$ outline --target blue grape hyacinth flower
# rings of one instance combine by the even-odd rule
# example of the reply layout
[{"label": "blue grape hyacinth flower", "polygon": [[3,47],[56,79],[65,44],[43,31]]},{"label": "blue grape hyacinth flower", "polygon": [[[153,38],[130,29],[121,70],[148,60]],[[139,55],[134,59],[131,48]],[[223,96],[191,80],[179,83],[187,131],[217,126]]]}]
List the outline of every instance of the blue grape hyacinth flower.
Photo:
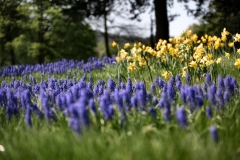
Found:
[{"label": "blue grape hyacinth flower", "polygon": [[208,73],[207,72],[205,79],[206,79],[206,83],[210,86],[212,85],[212,79],[210,74]]},{"label": "blue grape hyacinth flower", "polygon": [[30,127],[32,127],[31,113],[32,113],[30,106],[29,105],[26,107],[25,120],[26,124]]},{"label": "blue grape hyacinth flower", "polygon": [[209,119],[213,118],[212,117],[212,110],[208,105],[206,108],[206,114]]},{"label": "blue grape hyacinth flower", "polygon": [[215,143],[217,143],[219,140],[217,129],[215,126],[211,126],[210,129],[210,133],[212,138]]},{"label": "blue grape hyacinth flower", "polygon": [[181,106],[181,107],[177,109],[176,113],[176,117],[179,124],[182,128],[186,127],[187,125],[187,115],[185,110],[183,106]]},{"label": "blue grape hyacinth flower", "polygon": [[170,122],[171,115],[171,111],[170,107],[165,107],[164,110],[164,118],[166,122]]}]

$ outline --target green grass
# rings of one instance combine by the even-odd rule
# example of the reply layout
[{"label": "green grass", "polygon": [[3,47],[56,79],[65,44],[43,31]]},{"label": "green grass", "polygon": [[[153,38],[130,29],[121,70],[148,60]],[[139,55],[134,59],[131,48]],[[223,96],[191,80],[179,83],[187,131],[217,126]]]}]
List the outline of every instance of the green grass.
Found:
[{"label": "green grass", "polygon": [[[184,129],[179,128],[174,121],[167,125],[159,119],[149,122],[147,118],[142,120],[130,119],[128,125],[119,129],[115,129],[109,126],[102,126],[101,129],[92,127],[86,130],[80,135],[75,135],[67,125],[66,120],[61,120],[52,124],[48,124],[48,122],[36,122],[31,130],[21,121],[10,122],[11,124],[4,123],[1,127],[0,134],[1,137],[0,144],[5,147],[5,152],[0,152],[0,159],[83,159],[159,159],[228,159],[239,159],[240,137],[240,115],[239,101],[235,104],[231,102],[232,108],[227,109],[225,114],[212,120],[207,120],[204,115],[204,112],[200,112],[198,116],[194,116],[192,124],[188,127]],[[209,127],[211,123],[218,124],[220,141],[217,145],[213,142],[209,134]]]}]

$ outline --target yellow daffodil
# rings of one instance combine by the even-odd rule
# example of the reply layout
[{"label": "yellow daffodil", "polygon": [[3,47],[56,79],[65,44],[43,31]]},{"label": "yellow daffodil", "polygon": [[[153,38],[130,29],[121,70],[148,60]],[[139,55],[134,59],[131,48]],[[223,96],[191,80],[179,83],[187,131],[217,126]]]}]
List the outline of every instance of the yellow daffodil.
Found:
[{"label": "yellow daffodil", "polygon": [[142,52],[142,48],[138,48],[137,51],[138,53]]},{"label": "yellow daffodil", "polygon": [[167,46],[168,49],[171,49],[172,48],[172,44],[170,43],[168,43]]},{"label": "yellow daffodil", "polygon": [[234,37],[234,41],[236,42],[240,42],[240,34],[237,33]]},{"label": "yellow daffodil", "polygon": [[183,55],[179,55],[178,57],[181,63],[182,62],[184,61],[184,56]]},{"label": "yellow daffodil", "polygon": [[207,60],[205,64],[207,65],[205,66],[209,66],[215,62],[212,60]]},{"label": "yellow daffodil", "polygon": [[171,74],[171,73],[167,71],[163,71],[162,77],[163,76],[165,80],[168,80],[170,78]]},{"label": "yellow daffodil", "polygon": [[180,44],[183,39],[183,37],[174,37],[174,38],[176,42],[176,44]]},{"label": "yellow daffodil", "polygon": [[117,56],[116,58],[115,58],[118,63],[121,61],[121,58]]},{"label": "yellow daffodil", "polygon": [[162,45],[160,49],[161,54],[166,54],[167,53],[167,49],[166,45]]},{"label": "yellow daffodil", "polygon": [[135,63],[130,63],[128,67],[128,68],[130,71],[134,71],[136,68]]},{"label": "yellow daffodil", "polygon": [[222,35],[221,39],[224,43],[227,39],[227,36],[226,35]]},{"label": "yellow daffodil", "polygon": [[238,59],[240,58],[236,59],[234,65],[238,67],[239,70],[240,68],[240,59]]},{"label": "yellow daffodil", "polygon": [[225,52],[225,58],[226,56],[229,60],[230,56],[230,53]]},{"label": "yellow daffodil", "polygon": [[214,49],[216,50],[221,46],[221,42],[220,38],[217,38],[217,39],[214,44]]},{"label": "yellow daffodil", "polygon": [[204,49],[203,44],[200,44],[196,49],[196,50],[193,55],[193,57],[198,63],[202,58],[204,53]]},{"label": "yellow daffodil", "polygon": [[209,53],[208,55],[207,53],[207,59],[212,59],[213,58],[213,54]]},{"label": "yellow daffodil", "polygon": [[209,41],[207,44],[207,48],[210,49],[212,48],[212,43],[214,42]]},{"label": "yellow daffodil", "polygon": [[176,50],[172,47],[173,48],[169,48],[169,53],[173,58],[177,52],[174,51]]},{"label": "yellow daffodil", "polygon": [[156,49],[159,50],[162,44],[162,41],[164,40],[160,39],[159,40],[156,46]]},{"label": "yellow daffodil", "polygon": [[155,53],[155,50],[148,46],[147,46],[144,51],[145,51],[151,54],[152,55],[156,54]]},{"label": "yellow daffodil", "polygon": [[233,42],[229,42],[228,45],[229,47],[233,47],[234,45],[234,43]]},{"label": "yellow daffodil", "polygon": [[209,36],[206,34],[204,36],[207,40]]},{"label": "yellow daffodil", "polygon": [[208,42],[213,42],[213,40],[212,36],[208,36],[208,39],[207,37]]},{"label": "yellow daffodil", "polygon": [[139,66],[141,67],[146,65],[147,64],[145,60],[141,61],[139,61]]},{"label": "yellow daffodil", "polygon": [[139,55],[138,54],[137,59],[138,61],[142,61],[143,60],[141,56]]},{"label": "yellow daffodil", "polygon": [[124,49],[126,49],[130,47],[130,43],[125,43],[124,45]]},{"label": "yellow daffodil", "polygon": [[114,40],[112,43],[112,47],[116,47],[117,45],[117,44]]},{"label": "yellow daffodil", "polygon": [[201,36],[202,43],[206,43],[207,41],[207,39],[206,38],[202,36],[202,38]]},{"label": "yellow daffodil", "polygon": [[130,51],[131,51],[131,55],[134,57],[138,56],[137,55],[137,50],[134,46]]},{"label": "yellow daffodil", "polygon": [[182,76],[183,78],[186,77],[187,72],[184,70],[182,70]]},{"label": "yellow daffodil", "polygon": [[161,62],[166,62],[166,57],[164,56],[161,57]]},{"label": "yellow daffodil", "polygon": [[145,66],[147,64],[145,59],[140,56],[138,58],[139,63],[138,61],[138,63],[140,67]]},{"label": "yellow daffodil", "polygon": [[192,36],[192,40],[195,44],[197,42],[198,38],[197,34],[193,34]]},{"label": "yellow daffodil", "polygon": [[240,49],[237,49],[237,53],[240,54]]},{"label": "yellow daffodil", "polygon": [[196,61],[192,61],[189,63],[189,67],[194,68],[198,67],[197,66],[197,65]]},{"label": "yellow daffodil", "polygon": [[191,41],[189,38],[186,38],[183,43],[187,45],[190,45]]},{"label": "yellow daffodil", "polygon": [[165,41],[164,39],[162,42],[162,45],[166,45],[167,43],[166,39]]},{"label": "yellow daffodil", "polygon": [[219,39],[217,36],[213,36],[212,39],[212,41],[215,41]]},{"label": "yellow daffodil", "polygon": [[200,63],[205,64],[208,59],[207,56],[204,56],[200,61]]},{"label": "yellow daffodil", "polygon": [[122,49],[119,51],[121,59],[124,60],[127,58],[125,57],[129,54],[123,49]]},{"label": "yellow daffodil", "polygon": [[132,62],[133,61],[133,57],[129,56],[126,57],[127,61],[128,62]]},{"label": "yellow daffodil", "polygon": [[221,32],[222,37],[224,35],[229,35],[229,33],[226,29],[225,27],[223,30],[223,32]]},{"label": "yellow daffodil", "polygon": [[204,70],[202,69],[206,66],[203,64],[201,64],[199,65],[202,70]]},{"label": "yellow daffodil", "polygon": [[182,68],[182,77],[186,77],[187,72],[186,71],[187,67],[183,67],[185,68]]},{"label": "yellow daffodil", "polygon": [[161,53],[160,51],[157,51],[156,57],[159,58],[160,58],[162,54]]},{"label": "yellow daffodil", "polygon": [[203,56],[203,54],[197,53],[195,52],[193,56],[194,60],[197,62],[201,61],[201,60]]},{"label": "yellow daffodil", "polygon": [[186,33],[187,37],[190,37],[191,33],[192,35],[192,30],[188,30]]},{"label": "yellow daffodil", "polygon": [[221,63],[222,59],[221,58],[217,58],[216,62],[217,64]]}]

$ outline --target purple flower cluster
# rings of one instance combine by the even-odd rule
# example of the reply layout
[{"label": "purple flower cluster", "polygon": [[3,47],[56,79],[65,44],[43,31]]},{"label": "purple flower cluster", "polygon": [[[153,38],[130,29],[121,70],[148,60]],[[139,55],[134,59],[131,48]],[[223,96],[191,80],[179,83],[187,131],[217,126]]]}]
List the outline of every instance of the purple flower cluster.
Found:
[{"label": "purple flower cluster", "polygon": [[22,76],[30,75],[30,74],[38,72],[45,74],[63,74],[69,72],[70,72],[74,69],[82,70],[86,73],[96,69],[100,69],[104,67],[107,64],[112,64],[116,61],[115,60],[114,58],[105,57],[101,58],[89,58],[87,62],[74,60],[68,60],[64,59],[60,61],[56,62],[40,64],[32,65],[24,65],[10,66],[3,68],[0,72],[1,77]]},{"label": "purple flower cluster", "polygon": [[[125,122],[129,112],[137,111],[145,111],[150,116],[154,118],[157,114],[157,108],[162,113],[165,121],[171,123],[171,118],[175,118],[182,129],[188,125],[188,117],[187,113],[195,111],[206,105],[206,115],[209,119],[213,116],[212,109],[223,110],[229,102],[238,92],[238,85],[235,78],[228,76],[224,78],[219,75],[217,85],[212,81],[208,74],[206,78],[206,84],[190,86],[189,83],[185,84],[181,82],[181,78],[177,75],[176,77],[171,77],[169,81],[165,83],[161,78],[156,77],[154,82],[149,84],[150,90],[148,93],[145,82],[136,82],[134,85],[129,77],[125,83],[119,76],[117,84],[112,78],[108,79],[107,84],[103,80],[99,80],[94,84],[93,79],[85,74],[79,79],[56,79],[49,76],[47,80],[42,77],[39,84],[32,75],[27,78],[29,84],[13,78],[10,83],[2,81],[0,88],[0,106],[6,108],[6,115],[9,121],[14,116],[18,116],[22,111],[25,115],[25,121],[28,126],[32,128],[32,122],[31,117],[35,116],[41,119],[44,118],[51,122],[57,119],[56,113],[61,112],[67,117],[70,126],[76,133],[80,133],[82,129],[90,126],[90,112],[98,114],[97,118],[101,117],[106,121],[110,121],[120,115],[121,122]],[[178,107],[177,103],[182,105]]]},{"label": "purple flower cluster", "polygon": [[215,126],[211,126],[209,130],[210,130],[210,134],[214,142],[217,143],[219,140],[217,129]]},{"label": "purple flower cluster", "polygon": [[[181,78],[177,74],[175,78],[171,77],[167,83],[160,78],[155,78],[155,83],[159,90],[160,94],[160,99],[153,100],[158,102],[157,106],[163,110],[163,115],[166,122],[169,122],[171,118],[171,113],[176,110],[175,102],[179,99],[181,99],[180,104],[184,105],[191,112],[192,112],[205,105],[209,105],[206,108],[206,116],[211,119],[212,115],[212,110],[214,109],[223,110],[229,102],[231,98],[235,96],[238,92],[238,85],[235,78],[228,75],[224,78],[219,74],[217,84],[213,82],[210,74],[206,74],[206,82],[201,85],[192,85],[194,86],[189,85],[190,80],[191,78],[189,74],[185,85],[181,82]],[[176,112],[176,118],[178,121],[180,126],[183,127],[187,125],[187,119],[186,112],[182,106]],[[157,93],[155,91],[151,93]]]}]

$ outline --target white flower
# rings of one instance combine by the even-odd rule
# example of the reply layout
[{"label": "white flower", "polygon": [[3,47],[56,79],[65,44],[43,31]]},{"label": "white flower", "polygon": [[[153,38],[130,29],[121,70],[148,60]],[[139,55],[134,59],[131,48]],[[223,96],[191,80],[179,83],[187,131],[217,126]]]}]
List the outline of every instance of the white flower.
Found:
[{"label": "white flower", "polygon": [[0,146],[0,152],[4,152],[5,150],[3,146],[1,144]]}]

